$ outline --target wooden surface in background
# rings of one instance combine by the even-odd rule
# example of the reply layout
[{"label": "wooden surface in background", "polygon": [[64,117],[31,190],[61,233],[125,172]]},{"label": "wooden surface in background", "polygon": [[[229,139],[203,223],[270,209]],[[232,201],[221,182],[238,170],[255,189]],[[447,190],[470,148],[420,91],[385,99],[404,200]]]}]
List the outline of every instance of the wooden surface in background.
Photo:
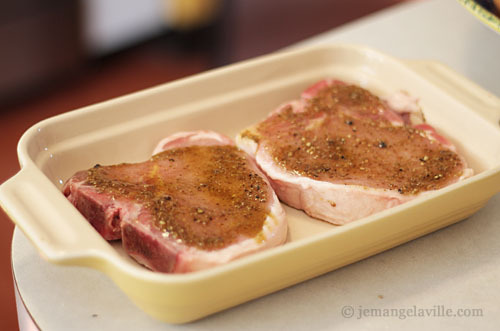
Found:
[{"label": "wooden surface in background", "polygon": [[[278,0],[274,1],[260,0],[231,0],[224,12],[224,16],[211,33],[217,36],[209,36],[203,47],[197,47],[189,44],[200,42],[200,34],[188,42],[181,41],[182,47],[172,42],[178,36],[167,35],[103,59],[87,64],[81,72],[66,79],[53,82],[39,89],[37,93],[13,106],[0,108],[0,149],[2,153],[0,165],[0,183],[12,176],[19,170],[16,152],[16,145],[22,133],[32,125],[43,119],[84,106],[200,72],[216,66],[267,53],[314,35],[331,29],[349,21],[402,1],[394,0],[361,0],[357,1],[309,0]],[[14,226],[10,220],[4,213],[0,211],[0,280],[2,284],[0,291],[2,306],[0,310],[0,330],[14,330],[18,329],[10,260],[12,234]],[[211,37],[215,41],[210,48]],[[184,35],[189,40],[193,35]]]}]

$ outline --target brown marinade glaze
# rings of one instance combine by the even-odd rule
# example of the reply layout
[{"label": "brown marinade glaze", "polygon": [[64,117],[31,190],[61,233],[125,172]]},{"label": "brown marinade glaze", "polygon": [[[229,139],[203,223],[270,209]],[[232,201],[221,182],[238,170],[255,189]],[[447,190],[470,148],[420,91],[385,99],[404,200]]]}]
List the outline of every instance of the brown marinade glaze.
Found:
[{"label": "brown marinade glaze", "polygon": [[438,143],[427,138],[423,132],[410,126],[395,126],[379,114],[381,110],[387,107],[382,100],[359,86],[338,84],[321,90],[318,95],[307,101],[304,112],[294,112],[291,105],[260,123],[256,130],[261,142],[280,166],[293,173],[319,180],[343,184],[356,184],[378,188],[397,190],[402,194],[415,194],[422,191],[438,189],[462,174],[462,161],[457,154],[443,147]]},{"label": "brown marinade glaze", "polygon": [[94,186],[98,191],[113,195],[113,199],[125,198],[132,199],[141,204],[150,211],[154,219],[154,225],[167,237],[206,250],[220,249],[234,243],[241,237],[257,237],[269,212],[268,196],[269,188],[262,178],[251,169],[244,153],[233,146],[193,146],[171,149],[155,155],[148,161],[136,164],[123,164],[108,166],[99,166],[89,169],[86,184]]}]

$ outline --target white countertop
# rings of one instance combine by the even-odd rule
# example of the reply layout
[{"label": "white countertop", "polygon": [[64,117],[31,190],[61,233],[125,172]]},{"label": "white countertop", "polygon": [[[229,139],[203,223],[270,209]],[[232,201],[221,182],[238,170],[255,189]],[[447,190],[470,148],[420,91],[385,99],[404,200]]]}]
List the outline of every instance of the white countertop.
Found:
[{"label": "white countertop", "polygon": [[360,44],[377,49],[393,56],[406,59],[433,60],[442,62],[494,94],[500,97],[500,34],[485,26],[456,1],[444,0],[434,0],[430,1],[418,1],[395,6],[386,10],[379,12],[307,40],[299,45],[338,42]]},{"label": "white countertop", "polygon": [[[12,251],[13,271],[22,299],[31,315],[42,330],[171,330],[182,329],[186,330],[213,329],[222,330],[285,329],[289,330],[332,329],[400,329],[417,330],[468,329],[497,330],[500,323],[500,223],[500,193],[476,214],[464,221],[380,254],[292,287],[186,325],[169,325],[152,319],[133,305],[114,283],[101,273],[88,268],[55,266],[43,260],[32,245],[19,230],[15,230]],[[363,44],[400,58],[439,60],[496,95],[500,95],[500,36],[480,23],[455,1],[444,0],[414,2],[397,6],[313,38],[300,44],[339,42]],[[483,316],[441,316],[445,314],[479,314]],[[352,312],[353,317],[342,316]]]}]

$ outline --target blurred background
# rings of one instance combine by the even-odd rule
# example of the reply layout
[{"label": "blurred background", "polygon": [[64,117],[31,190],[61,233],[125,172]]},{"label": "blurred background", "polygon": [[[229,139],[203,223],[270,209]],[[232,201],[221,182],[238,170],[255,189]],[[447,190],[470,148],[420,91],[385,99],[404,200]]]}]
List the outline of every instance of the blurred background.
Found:
[{"label": "blurred background", "polygon": [[[377,11],[407,0],[133,0],[18,0],[0,2],[0,145],[2,153],[0,165],[0,184],[19,170],[16,152],[17,142],[24,131],[42,119],[81,107],[231,63],[271,52]],[[10,247],[14,225],[4,213],[0,211],[0,296],[2,304],[0,311],[0,330],[13,330],[18,329],[10,261]]]}]

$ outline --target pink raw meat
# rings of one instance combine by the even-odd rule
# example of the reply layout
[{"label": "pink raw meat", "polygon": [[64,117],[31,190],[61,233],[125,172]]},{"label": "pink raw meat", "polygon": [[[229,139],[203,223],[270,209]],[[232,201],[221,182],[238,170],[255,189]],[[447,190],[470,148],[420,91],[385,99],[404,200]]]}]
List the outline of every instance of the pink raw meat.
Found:
[{"label": "pink raw meat", "polygon": [[287,226],[284,212],[275,194],[266,178],[248,155],[235,147],[231,140],[215,132],[200,131],[178,133],[163,140],[155,150],[155,154],[150,160],[141,163],[104,166],[97,165],[89,170],[78,172],[65,183],[63,191],[66,196],[106,240],[122,239],[124,250],[140,263],[155,271],[178,273],[200,270],[228,262],[242,256],[282,244],[286,240]]},{"label": "pink raw meat", "polygon": [[474,172],[468,167],[464,158],[456,153],[456,148],[425,121],[416,101],[404,93],[398,93],[386,101],[382,100],[363,88],[335,80],[323,80],[306,89],[299,100],[289,102],[279,107],[261,122],[241,132],[236,139],[238,146],[254,157],[259,166],[269,178],[280,200],[295,208],[302,209],[311,216],[336,224],[344,224],[411,200],[425,192],[436,190],[471,176]]}]

